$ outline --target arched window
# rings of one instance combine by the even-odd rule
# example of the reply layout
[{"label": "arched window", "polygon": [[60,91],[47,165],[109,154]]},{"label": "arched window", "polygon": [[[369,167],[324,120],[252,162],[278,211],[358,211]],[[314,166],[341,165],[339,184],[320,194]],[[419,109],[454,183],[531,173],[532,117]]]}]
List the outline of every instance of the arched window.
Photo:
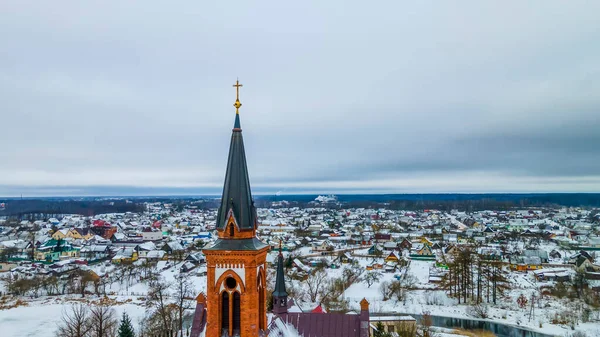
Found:
[{"label": "arched window", "polygon": [[223,332],[225,332],[229,335],[229,319],[230,315],[229,314],[230,310],[229,301],[229,295],[227,291],[222,292],[222,311],[221,318],[222,322],[221,327]]},{"label": "arched window", "polygon": [[266,328],[264,325],[265,323],[263,319],[264,316],[266,311],[265,306],[265,291],[264,287],[262,283],[262,272],[258,275],[257,286],[259,293],[258,318],[259,316],[259,330],[265,330]]},{"label": "arched window", "polygon": [[234,292],[233,295],[233,308],[232,312],[233,316],[232,323],[233,321],[233,328],[234,334],[238,333],[240,332],[241,320],[240,299],[240,295],[238,292]]},{"label": "arched window", "polygon": [[230,236],[233,237],[234,235],[234,226],[232,223],[230,226]]}]

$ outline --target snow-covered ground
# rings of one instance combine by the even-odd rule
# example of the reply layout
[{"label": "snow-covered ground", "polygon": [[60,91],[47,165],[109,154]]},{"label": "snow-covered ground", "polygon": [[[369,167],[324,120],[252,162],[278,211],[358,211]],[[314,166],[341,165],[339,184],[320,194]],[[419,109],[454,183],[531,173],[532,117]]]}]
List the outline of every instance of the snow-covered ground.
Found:
[{"label": "snow-covered ground", "polygon": [[[98,301],[100,297],[93,295],[88,295],[82,300],[81,295],[60,295],[56,296],[41,296],[35,299],[26,297],[22,298],[29,305],[0,311],[0,337],[42,337],[53,336],[58,324],[61,320],[63,312],[68,311],[72,305],[84,301],[91,302]],[[118,319],[124,311],[130,316],[132,323],[137,330],[141,321],[146,316],[146,309],[143,305],[143,297],[148,291],[148,284],[144,282],[130,284],[123,284],[113,283],[107,287],[107,293],[113,293],[109,298],[117,303],[111,307],[115,309]],[[196,276],[194,269],[189,276],[194,288],[194,294],[206,290],[206,276]],[[161,276],[168,282],[174,282],[181,263],[161,271]],[[97,270],[104,267],[99,265],[91,268]],[[165,262],[159,262],[160,268]]]},{"label": "snow-covered ground", "polygon": [[[434,262],[413,260],[410,264],[407,273],[414,275],[418,281],[418,287],[422,289],[409,292],[406,300],[402,303],[391,299],[383,302],[378,283],[369,287],[364,282],[355,284],[348,288],[345,293],[346,298],[350,301],[351,307],[358,309],[360,300],[364,297],[370,302],[370,308],[371,312],[389,313],[394,312],[410,314],[421,314],[428,311],[431,315],[450,317],[474,319],[468,313],[468,305],[459,305],[456,299],[450,298],[442,291],[433,289],[433,285],[428,282],[429,268],[433,266]],[[558,300],[554,298],[542,299],[542,309],[536,305],[533,318],[529,321],[529,309],[520,309],[517,304],[517,299],[522,293],[529,297],[537,285],[532,273],[510,273],[513,280],[513,288],[500,300],[496,306],[490,305],[490,321],[503,324],[518,326],[550,335],[562,336],[573,332],[570,327],[550,324],[555,315],[570,310],[568,299]],[[587,332],[589,336],[600,336],[600,323],[580,323],[575,330]],[[394,280],[394,273],[384,273],[380,281],[381,282]],[[363,259],[359,262],[364,265],[368,263],[367,259]]]},{"label": "snow-covered ground", "polygon": [[[57,326],[57,323],[61,321],[62,312],[69,309],[71,302],[61,300],[57,298],[55,299],[48,299],[31,301],[28,306],[15,308],[8,310],[4,310],[0,311],[0,335],[4,337],[40,337],[53,336]],[[124,310],[131,318],[134,327],[138,327],[138,322],[144,317],[145,312],[143,307],[133,303],[129,303],[114,306],[118,319]]]},{"label": "snow-covered ground", "polygon": [[[442,291],[434,290],[435,286],[428,282],[430,268],[434,262],[428,261],[411,261],[407,272],[416,278],[418,290],[410,291],[405,301],[400,302],[393,300],[383,301],[380,291],[380,283],[394,280],[395,273],[382,273],[381,279],[370,287],[364,282],[353,284],[343,293],[352,308],[358,310],[360,301],[364,296],[370,303],[371,313],[390,313],[421,314],[428,311],[431,315],[461,318],[471,318],[465,305],[458,305],[456,299],[450,298]],[[512,273],[514,287],[495,306],[489,305],[490,320],[497,323],[517,326],[552,335],[563,336],[573,332],[570,327],[550,324],[555,314],[570,310],[568,299],[560,301],[552,298],[542,300],[542,308],[535,307],[535,317],[529,320],[529,310],[520,309],[515,300],[523,293],[529,296],[538,285],[530,273]],[[44,297],[34,299],[25,298],[27,306],[0,311],[0,336],[5,337],[21,336],[38,337],[52,336],[64,310],[68,310],[70,305],[81,299],[79,295]],[[149,286],[145,283],[140,282],[127,285],[112,284],[106,289],[115,293],[110,297],[122,303],[114,306],[118,316],[125,310],[136,328],[146,313],[141,297],[147,292]],[[600,323],[580,323],[575,329],[587,332],[589,336],[600,336]],[[192,270],[192,278],[195,294],[206,289],[206,276],[196,276]],[[174,281],[179,269],[177,264],[168,269],[161,271],[161,275],[168,281]],[[327,270],[330,277],[341,277],[344,268]],[[359,258],[359,262],[363,267],[372,262],[371,258]],[[86,300],[98,300],[95,296],[87,295]],[[273,252],[269,259],[274,260]],[[300,282],[293,286],[301,286]]]}]

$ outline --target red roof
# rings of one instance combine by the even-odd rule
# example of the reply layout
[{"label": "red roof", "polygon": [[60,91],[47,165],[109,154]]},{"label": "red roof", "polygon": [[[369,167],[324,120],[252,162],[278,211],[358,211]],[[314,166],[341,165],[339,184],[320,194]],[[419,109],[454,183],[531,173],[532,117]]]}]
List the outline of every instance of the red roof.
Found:
[{"label": "red roof", "polygon": [[107,221],[101,220],[94,220],[93,222],[93,226],[100,227],[106,227],[111,225],[106,222]]},{"label": "red roof", "polygon": [[326,313],[322,307],[320,306],[322,305],[318,305],[316,308],[311,311],[311,313]]}]

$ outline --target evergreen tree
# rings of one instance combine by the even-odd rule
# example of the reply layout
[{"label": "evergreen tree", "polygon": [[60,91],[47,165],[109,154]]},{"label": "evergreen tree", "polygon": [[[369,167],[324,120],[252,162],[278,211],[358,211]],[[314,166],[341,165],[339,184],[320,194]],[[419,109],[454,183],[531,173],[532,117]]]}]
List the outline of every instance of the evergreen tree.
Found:
[{"label": "evergreen tree", "polygon": [[135,337],[134,329],[131,323],[131,321],[128,315],[124,312],[118,332],[118,337]]},{"label": "evergreen tree", "polygon": [[389,333],[385,332],[385,328],[382,322],[380,321],[376,323],[376,328],[373,332],[373,336],[376,337],[389,337],[392,335]]}]

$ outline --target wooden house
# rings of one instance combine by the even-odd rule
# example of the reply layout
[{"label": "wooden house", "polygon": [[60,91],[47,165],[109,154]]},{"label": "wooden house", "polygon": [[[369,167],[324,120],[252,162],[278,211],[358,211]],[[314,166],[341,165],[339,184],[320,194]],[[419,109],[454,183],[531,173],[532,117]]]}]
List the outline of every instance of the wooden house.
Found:
[{"label": "wooden house", "polygon": [[410,250],[412,247],[412,243],[406,238],[404,238],[400,243],[398,246],[400,249],[405,250]]},{"label": "wooden house", "polygon": [[341,263],[342,264],[352,263],[354,260],[350,252],[342,252],[344,253],[340,253],[336,259],[332,262],[339,264]]},{"label": "wooden house", "polygon": [[429,260],[435,260],[435,255],[432,250],[431,245],[427,244],[421,244],[412,250],[410,256],[412,259]]},{"label": "wooden house", "polygon": [[517,256],[510,258],[510,268],[515,271],[526,271],[537,270],[542,269],[542,260],[538,257]]},{"label": "wooden house", "polygon": [[384,260],[386,263],[391,262],[397,263],[400,261],[400,257],[398,256],[396,252],[392,251]]}]

